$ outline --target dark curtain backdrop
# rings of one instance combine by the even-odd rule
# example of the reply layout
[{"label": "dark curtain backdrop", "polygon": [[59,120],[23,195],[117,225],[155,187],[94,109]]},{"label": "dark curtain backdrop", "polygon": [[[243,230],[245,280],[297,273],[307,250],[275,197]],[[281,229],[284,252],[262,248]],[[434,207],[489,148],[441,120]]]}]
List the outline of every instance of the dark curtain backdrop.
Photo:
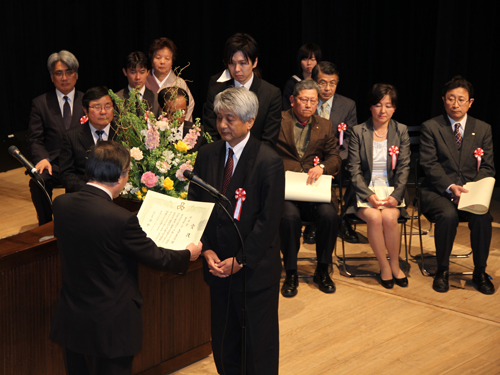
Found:
[{"label": "dark curtain backdrop", "polygon": [[[477,95],[469,114],[492,124],[495,142],[500,141],[499,131],[496,127],[498,90],[500,82],[494,57],[500,48],[500,2],[496,1],[284,1],[222,2],[202,1],[91,1],[83,2],[40,2],[8,1],[1,4],[1,69],[4,85],[0,92],[2,109],[1,136],[27,130],[31,99],[53,88],[45,62],[52,52],[66,49],[74,53],[80,63],[78,90],[85,91],[94,85],[105,85],[116,91],[127,85],[121,70],[123,58],[130,52],[140,50],[146,53],[153,39],[163,36],[171,38],[178,46],[178,59],[174,66],[190,65],[181,75],[187,80],[196,102],[195,117],[201,115],[210,76],[222,70],[222,53],[225,40],[234,32],[249,32],[260,44],[259,65],[264,79],[281,88],[289,77],[296,72],[296,51],[303,43],[314,42],[321,46],[325,59],[334,62],[340,70],[339,93],[356,100],[359,119],[360,123],[370,116],[365,100],[368,89],[376,82],[390,82],[400,91],[400,102],[393,118],[408,125],[416,125],[442,112],[441,86],[454,75],[461,74],[473,83]],[[496,147],[496,163],[499,167],[500,148]]]}]

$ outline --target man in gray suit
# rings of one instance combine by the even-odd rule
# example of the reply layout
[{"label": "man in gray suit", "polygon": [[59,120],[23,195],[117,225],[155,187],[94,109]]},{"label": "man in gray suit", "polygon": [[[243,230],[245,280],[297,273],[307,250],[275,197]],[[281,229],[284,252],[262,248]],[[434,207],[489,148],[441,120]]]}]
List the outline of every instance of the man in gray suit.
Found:
[{"label": "man in gray suit", "polygon": [[[47,62],[47,66],[55,89],[33,99],[29,123],[28,146],[32,160],[40,174],[50,198],[54,187],[60,185],[59,172],[59,155],[63,134],[68,129],[78,126],[83,115],[82,102],[83,93],[74,89],[78,78],[79,63],[75,56],[70,52],[63,50],[50,55]],[[30,180],[29,184],[33,203],[35,207],[40,225],[52,221],[52,208],[43,191],[39,188],[34,180]]]},{"label": "man in gray suit", "polygon": [[[356,105],[354,101],[348,98],[336,93],[336,91],[339,81],[339,72],[337,68],[332,62],[322,61],[313,68],[312,74],[312,78],[320,87],[319,101],[316,114],[330,121],[332,124],[334,132],[339,149],[339,154],[342,160],[342,167],[340,171],[342,175],[342,180],[346,180],[350,176],[346,168],[348,153],[348,146],[352,127],[358,124],[356,112]],[[343,220],[340,225],[339,233],[347,242],[356,243],[360,242],[349,221]],[[310,229],[305,231],[304,236],[304,241],[308,243],[314,243],[314,237]]]},{"label": "man in gray suit", "polygon": [[[492,235],[492,217],[489,212],[483,215],[478,215],[456,209],[462,193],[469,192],[462,186],[468,182],[477,181],[487,177],[494,177],[495,173],[492,134],[490,125],[467,114],[474,100],[473,88],[471,83],[457,75],[444,86],[442,99],[446,113],[423,123],[421,130],[420,157],[422,167],[426,175],[421,194],[421,208],[423,213],[435,220],[435,241],[437,264],[438,268],[433,283],[433,289],[438,292],[448,292],[449,259],[453,246],[459,220],[468,220],[471,233],[471,245],[474,263],[473,281],[478,291],[484,294],[493,294],[495,289],[486,272],[487,261]],[[482,154],[480,162],[476,156],[478,152]]]}]

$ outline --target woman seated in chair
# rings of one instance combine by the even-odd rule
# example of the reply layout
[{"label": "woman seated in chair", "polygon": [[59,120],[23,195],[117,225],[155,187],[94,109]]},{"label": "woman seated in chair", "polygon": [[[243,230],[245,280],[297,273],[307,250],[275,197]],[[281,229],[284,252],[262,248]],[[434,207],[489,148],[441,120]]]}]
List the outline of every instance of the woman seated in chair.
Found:
[{"label": "woman seated in chair", "polygon": [[[406,125],[401,124],[391,119],[397,107],[397,92],[394,86],[387,84],[379,83],[374,85],[369,94],[369,103],[372,116],[364,123],[353,127],[349,144],[348,167],[351,174],[351,188],[349,193],[350,202],[347,214],[354,213],[361,219],[367,223],[368,240],[379,262],[381,285],[386,288],[392,288],[394,283],[405,288],[408,284],[408,280],[399,265],[400,234],[397,221],[400,216],[400,211],[397,207],[403,202],[409,172],[410,152],[410,141]],[[389,256],[387,261],[386,248]]]}]

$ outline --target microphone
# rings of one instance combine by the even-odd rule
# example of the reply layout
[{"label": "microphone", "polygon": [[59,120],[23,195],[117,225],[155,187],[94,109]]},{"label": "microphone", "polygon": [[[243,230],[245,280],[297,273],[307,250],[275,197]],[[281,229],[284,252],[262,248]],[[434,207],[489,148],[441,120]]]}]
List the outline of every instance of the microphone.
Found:
[{"label": "microphone", "polygon": [[39,174],[38,170],[31,164],[31,162],[22,155],[17,147],[13,145],[11,145],[8,149],[10,155],[11,155],[15,158],[27,169],[29,173],[33,174]]},{"label": "microphone", "polygon": [[213,196],[217,198],[222,199],[230,203],[230,202],[226,196],[222,194],[216,189],[212,186],[207,183],[197,176],[191,171],[187,169],[183,172],[183,176],[187,179],[193,182],[210,193]]}]

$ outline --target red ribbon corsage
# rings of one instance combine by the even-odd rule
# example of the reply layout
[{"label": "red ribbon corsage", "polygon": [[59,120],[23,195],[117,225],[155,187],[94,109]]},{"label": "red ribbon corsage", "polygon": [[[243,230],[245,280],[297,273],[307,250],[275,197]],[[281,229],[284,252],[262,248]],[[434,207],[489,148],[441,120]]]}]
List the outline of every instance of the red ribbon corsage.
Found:
[{"label": "red ribbon corsage", "polygon": [[80,122],[82,124],[86,123],[88,121],[88,117],[85,115],[81,117]]},{"label": "red ribbon corsage", "polygon": [[240,219],[242,204],[242,202],[246,200],[246,192],[242,188],[238,188],[235,193],[236,205],[233,217],[237,220],[239,221]]},{"label": "red ribbon corsage", "polygon": [[313,165],[316,166],[320,163],[320,160],[318,156],[315,156],[313,160]]},{"label": "red ribbon corsage", "polygon": [[346,131],[347,127],[348,126],[344,123],[340,123],[339,125],[338,123],[339,141],[339,146],[343,145],[344,132]]},{"label": "red ribbon corsage", "polygon": [[391,157],[391,170],[394,170],[396,165],[397,160],[397,156],[399,153],[399,148],[396,146],[394,145],[389,148],[389,153]]},{"label": "red ribbon corsage", "polygon": [[484,157],[484,150],[482,148],[478,148],[474,151],[474,155],[477,160],[477,171],[479,171],[480,166],[482,158],[483,155]]},{"label": "red ribbon corsage", "polygon": [[154,113],[151,111],[146,111],[144,115],[145,118],[149,125],[150,118],[149,120],[149,115]]}]

